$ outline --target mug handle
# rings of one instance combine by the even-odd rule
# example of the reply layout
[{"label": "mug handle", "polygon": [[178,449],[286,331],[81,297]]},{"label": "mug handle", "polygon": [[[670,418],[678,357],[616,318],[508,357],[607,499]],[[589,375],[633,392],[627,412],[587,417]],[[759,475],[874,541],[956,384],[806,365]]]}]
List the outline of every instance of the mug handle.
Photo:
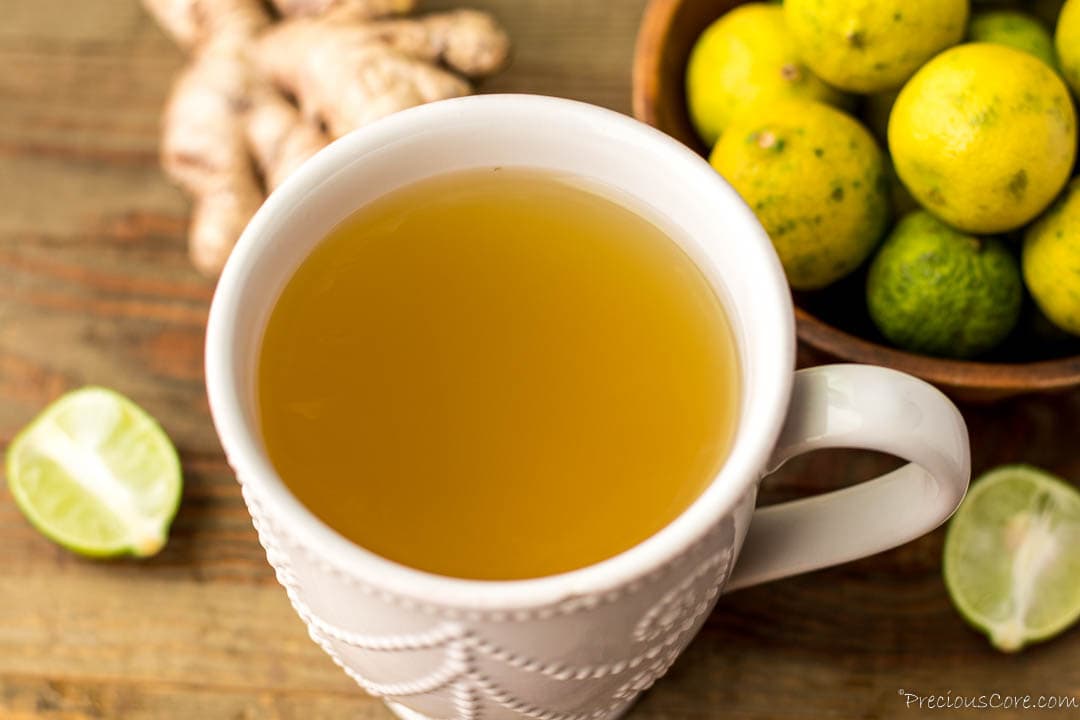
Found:
[{"label": "mug handle", "polygon": [[963,498],[970,478],[970,450],[966,425],[956,406],[938,390],[924,381],[888,368],[839,363],[796,371],[787,418],[765,474],[773,472],[795,455],[823,448],[859,448],[888,452],[911,462],[895,471],[848,488],[805,499],[760,508],[754,512],[742,550],[726,590],[733,590],[857,559],[895,547],[930,531],[948,519]]}]

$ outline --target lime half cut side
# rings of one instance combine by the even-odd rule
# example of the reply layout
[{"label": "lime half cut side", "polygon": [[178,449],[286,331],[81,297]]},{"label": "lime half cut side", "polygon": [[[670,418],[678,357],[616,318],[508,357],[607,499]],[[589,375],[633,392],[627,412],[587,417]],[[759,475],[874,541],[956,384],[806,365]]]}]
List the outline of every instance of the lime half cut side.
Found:
[{"label": "lime half cut side", "polygon": [[1050,638],[1080,619],[1080,492],[1070,484],[1036,468],[1022,465],[1010,465],[991,470],[975,482],[952,520],[945,541],[943,572],[949,594],[961,614],[974,626],[986,633],[994,647],[1011,653],[1029,643]]},{"label": "lime half cut side", "polygon": [[125,554],[149,557],[164,547],[170,522],[176,513],[181,493],[181,472],[176,450],[158,423],[137,405],[116,392],[101,387],[87,387],[69,393],[56,400],[19,433],[8,448],[6,466],[8,485],[18,506],[32,524],[47,537],[78,554],[101,557]]}]

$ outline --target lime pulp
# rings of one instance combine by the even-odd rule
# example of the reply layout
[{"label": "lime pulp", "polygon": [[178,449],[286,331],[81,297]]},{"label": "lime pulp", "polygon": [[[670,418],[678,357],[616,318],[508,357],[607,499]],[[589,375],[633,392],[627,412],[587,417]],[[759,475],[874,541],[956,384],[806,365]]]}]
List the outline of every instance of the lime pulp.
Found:
[{"label": "lime pulp", "polygon": [[139,556],[153,555],[163,547],[181,495],[181,469],[175,449],[160,425],[147,413],[122,395],[101,387],[87,387],[68,393],[51,404],[14,438],[7,452],[7,483],[18,506],[30,522],[48,538],[79,554],[98,557],[128,554]]},{"label": "lime pulp", "polygon": [[952,520],[946,536],[943,568],[945,582],[954,604],[969,623],[986,633],[994,646],[1003,651],[1016,651],[1029,643],[1054,637],[1080,618],[1080,492],[1070,484],[1036,468],[1023,465],[1010,465],[991,470],[975,482]]}]

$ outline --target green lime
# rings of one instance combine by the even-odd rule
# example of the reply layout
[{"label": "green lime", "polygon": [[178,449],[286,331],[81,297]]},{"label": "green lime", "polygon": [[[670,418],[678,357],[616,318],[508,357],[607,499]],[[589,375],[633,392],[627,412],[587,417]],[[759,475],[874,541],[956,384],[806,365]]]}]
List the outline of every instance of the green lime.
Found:
[{"label": "green lime", "polygon": [[1004,9],[977,12],[973,14],[968,30],[968,40],[975,42],[987,42],[1009,46],[1028,53],[1042,60],[1053,68],[1057,67],[1053,37],[1044,24],[1034,16],[1015,10]]},{"label": "green lime", "polygon": [[904,216],[886,239],[870,266],[867,282],[868,309],[875,324],[889,341],[904,349],[935,355],[965,358],[977,355],[994,347],[1010,333],[1018,320],[1022,302],[1023,288],[1017,261],[1001,239],[968,235],[951,228],[921,209]]},{"label": "green lime", "polygon": [[994,646],[1003,651],[1016,651],[1031,642],[1045,640],[1059,633],[1080,618],[1080,491],[1062,480],[1031,466],[1009,465],[991,470],[974,483],[950,523],[945,540],[943,570],[945,582],[954,605],[969,623],[986,633]]},{"label": "green lime", "polygon": [[156,421],[130,400],[113,391],[98,387],[87,387],[68,393],[51,404],[17,435],[8,448],[6,462],[8,484],[18,506],[33,525],[53,541],[79,554],[98,557],[126,554],[148,556],[157,553],[166,543],[168,527],[176,512],[181,494],[181,469],[174,446]]}]

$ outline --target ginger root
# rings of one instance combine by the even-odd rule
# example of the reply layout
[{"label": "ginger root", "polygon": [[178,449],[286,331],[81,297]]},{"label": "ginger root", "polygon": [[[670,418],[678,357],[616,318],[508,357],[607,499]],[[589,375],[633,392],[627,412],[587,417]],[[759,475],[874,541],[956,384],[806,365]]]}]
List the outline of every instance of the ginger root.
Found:
[{"label": "ginger root", "polygon": [[264,84],[252,91],[245,127],[247,143],[258,167],[262,168],[263,180],[269,192],[278,187],[293,170],[328,143],[328,138],[319,125],[304,120],[296,107],[275,90]]},{"label": "ginger root", "polygon": [[304,116],[323,121],[330,132],[336,137],[397,111],[417,104],[469,94],[468,83],[448,68],[466,76],[482,75],[501,64],[506,55],[505,38],[490,16],[476,11],[460,10],[415,19],[387,20],[364,23],[341,22],[335,17],[311,20],[299,19],[275,26],[261,36],[257,49],[258,62],[273,82],[297,98]]},{"label": "ginger root", "polygon": [[370,19],[411,12],[416,9],[419,0],[271,0],[276,9],[283,15],[289,17],[314,16],[324,15],[331,12],[347,15],[356,19]]},{"label": "ginger root", "polygon": [[216,43],[205,48],[178,78],[164,113],[161,159],[164,169],[194,199],[189,231],[189,253],[197,269],[207,274],[219,272],[233,245],[246,224],[263,200],[263,192],[252,163],[238,109],[248,90],[249,82],[240,50],[229,43]]},{"label": "ginger root", "polygon": [[270,24],[271,18],[260,0],[144,0],[144,4],[149,11],[180,46],[189,50],[219,35],[227,35],[236,38],[253,36]]},{"label": "ginger root", "polygon": [[396,111],[430,101],[470,94],[469,79],[483,77],[501,68],[509,54],[509,39],[489,14],[464,10],[409,17],[401,16],[415,8],[416,0],[272,0],[273,10],[259,0],[143,0],[148,10],[192,59],[174,84],[164,112],[161,157],[165,172],[194,199],[188,246],[194,266],[206,275],[217,276],[245,226],[268,192],[279,186],[292,171],[332,139]]}]

